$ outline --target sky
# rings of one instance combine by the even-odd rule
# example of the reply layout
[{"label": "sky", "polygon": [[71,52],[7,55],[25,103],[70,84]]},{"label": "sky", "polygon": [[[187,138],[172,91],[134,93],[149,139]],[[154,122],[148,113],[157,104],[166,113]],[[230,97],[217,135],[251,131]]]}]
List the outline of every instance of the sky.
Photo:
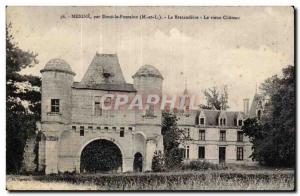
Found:
[{"label": "sky", "polygon": [[[181,94],[184,89],[186,80],[188,91],[192,94],[200,96],[200,102],[206,103],[203,97],[203,90],[215,86],[228,85],[230,110],[242,110],[243,98],[253,98],[257,86],[267,78],[276,74],[280,75],[282,68],[294,64],[294,22],[293,9],[289,7],[7,7],[6,20],[12,23],[12,34],[21,49],[32,51],[38,53],[39,64],[22,71],[26,74],[40,75],[40,71],[51,58],[61,58],[67,61],[76,74],[75,81],[80,81],[96,53],[113,53],[118,55],[120,64],[126,81],[132,83],[132,76],[143,64],[150,64],[158,68],[164,78],[163,91],[168,94]],[[161,20],[149,19],[94,19],[92,18],[103,14],[108,15],[144,15],[171,16],[177,15],[184,16],[233,16],[240,18],[237,20],[217,20],[165,19]],[[90,14],[92,19],[85,19],[71,18],[71,14]],[[67,18],[61,18],[62,14]]]}]

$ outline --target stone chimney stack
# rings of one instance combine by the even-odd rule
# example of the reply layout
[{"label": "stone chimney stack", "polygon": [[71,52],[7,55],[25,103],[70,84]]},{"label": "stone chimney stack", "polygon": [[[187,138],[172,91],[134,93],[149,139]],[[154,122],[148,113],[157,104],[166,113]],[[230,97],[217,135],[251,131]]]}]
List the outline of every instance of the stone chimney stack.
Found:
[{"label": "stone chimney stack", "polygon": [[243,98],[243,111],[245,115],[248,115],[249,113],[249,98],[245,98],[244,100]]}]

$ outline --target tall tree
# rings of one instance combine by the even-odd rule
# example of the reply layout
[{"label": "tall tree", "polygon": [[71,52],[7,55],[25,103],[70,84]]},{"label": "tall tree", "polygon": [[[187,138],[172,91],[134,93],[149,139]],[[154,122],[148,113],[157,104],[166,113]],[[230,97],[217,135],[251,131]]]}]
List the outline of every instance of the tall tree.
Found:
[{"label": "tall tree", "polygon": [[229,108],[228,103],[228,89],[226,85],[224,85],[220,90],[215,86],[212,87],[205,90],[204,91],[204,95],[206,99],[207,104],[205,105],[201,105],[201,108],[207,109],[226,110]]},{"label": "tall tree", "polygon": [[18,47],[11,32],[12,28],[11,24],[6,25],[6,163],[7,173],[16,173],[20,170],[23,157],[23,152],[27,137],[35,132],[35,122],[40,119],[40,104],[41,96],[40,91],[41,81],[39,77],[21,74],[20,71],[25,68],[31,67],[38,63],[36,57],[38,56],[32,52],[24,51]]},{"label": "tall tree", "polygon": [[261,86],[261,90],[265,97],[269,99],[267,103],[262,117],[260,121],[256,119],[248,119],[244,122],[244,126],[242,128],[249,137],[254,146],[254,151],[252,155],[253,158],[263,164],[274,166],[295,166],[295,122],[296,107],[295,100],[295,71],[294,66],[288,66],[282,70],[282,77],[278,77],[277,75],[267,79]]},{"label": "tall tree", "polygon": [[177,168],[180,167],[183,159],[182,155],[181,150],[179,147],[179,145],[184,136],[184,132],[177,127],[177,123],[178,119],[175,114],[167,112],[163,112],[162,117],[163,117],[162,124],[162,131],[164,148],[164,152],[165,162],[166,168],[171,169]]}]

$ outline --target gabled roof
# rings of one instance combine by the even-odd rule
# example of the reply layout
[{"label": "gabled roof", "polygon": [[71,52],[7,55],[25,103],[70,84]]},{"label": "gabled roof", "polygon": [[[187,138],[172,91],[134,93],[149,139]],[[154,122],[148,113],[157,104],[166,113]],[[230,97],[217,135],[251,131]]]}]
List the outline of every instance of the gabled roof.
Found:
[{"label": "gabled roof", "polygon": [[89,67],[80,83],[83,85],[90,85],[105,84],[109,83],[110,84],[122,84],[126,83],[118,60],[117,54],[102,54],[96,53]]}]

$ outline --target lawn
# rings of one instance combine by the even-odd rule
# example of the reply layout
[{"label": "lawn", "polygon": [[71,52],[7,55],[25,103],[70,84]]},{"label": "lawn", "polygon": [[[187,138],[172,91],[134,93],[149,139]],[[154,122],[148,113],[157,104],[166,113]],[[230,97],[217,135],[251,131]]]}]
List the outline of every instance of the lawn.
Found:
[{"label": "lawn", "polygon": [[244,191],[259,190],[264,191],[277,190],[294,191],[294,170],[243,170],[239,171],[231,170],[206,170],[204,171],[186,171],[178,172],[156,173],[134,173],[112,174],[67,174],[40,176],[27,176],[7,175],[7,189],[10,190],[87,190],[110,191],[135,190],[135,191],[148,190],[157,190],[161,191],[172,190],[198,190],[203,191],[214,190],[218,191],[227,190],[240,190]]}]

